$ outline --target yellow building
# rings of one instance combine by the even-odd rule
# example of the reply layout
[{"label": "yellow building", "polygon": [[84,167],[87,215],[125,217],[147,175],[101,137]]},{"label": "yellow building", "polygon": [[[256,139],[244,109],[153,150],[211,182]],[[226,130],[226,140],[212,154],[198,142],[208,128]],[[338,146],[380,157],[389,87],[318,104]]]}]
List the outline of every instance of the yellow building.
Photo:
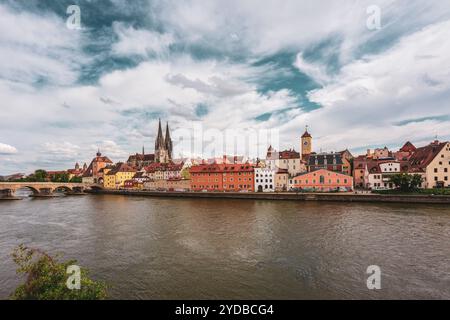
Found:
[{"label": "yellow building", "polygon": [[133,178],[137,171],[125,163],[117,163],[113,168],[105,170],[104,175],[104,188],[109,189],[119,189],[124,187],[124,182]]},{"label": "yellow building", "polygon": [[409,160],[411,166],[409,172],[411,174],[420,174],[424,180],[422,186],[423,188],[450,187],[450,142],[443,142],[435,141],[427,146],[416,149]]},{"label": "yellow building", "polygon": [[151,190],[159,190],[180,191],[189,191],[190,189],[190,180],[177,178],[178,179],[161,180],[157,180],[149,181],[144,183],[144,189]]},{"label": "yellow building", "polygon": [[288,171],[284,169],[279,169],[275,174],[275,180],[274,178],[275,184],[275,191],[277,192],[288,191],[289,189],[289,184],[288,186],[289,180],[289,175]]}]

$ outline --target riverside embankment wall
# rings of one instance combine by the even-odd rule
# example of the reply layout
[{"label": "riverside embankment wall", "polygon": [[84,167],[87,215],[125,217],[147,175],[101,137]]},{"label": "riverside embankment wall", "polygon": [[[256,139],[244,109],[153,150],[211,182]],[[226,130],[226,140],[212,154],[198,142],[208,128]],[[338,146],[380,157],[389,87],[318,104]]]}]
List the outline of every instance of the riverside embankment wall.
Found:
[{"label": "riverside embankment wall", "polygon": [[323,201],[346,202],[377,202],[400,203],[423,203],[428,204],[432,203],[441,204],[450,204],[450,196],[418,195],[390,195],[370,194],[336,193],[223,193],[183,192],[167,192],[147,191],[109,190],[92,190],[87,192],[94,194],[110,194],[132,196],[165,197],[174,198],[189,198],[224,199],[240,199],[263,200],[280,200],[303,201]]}]

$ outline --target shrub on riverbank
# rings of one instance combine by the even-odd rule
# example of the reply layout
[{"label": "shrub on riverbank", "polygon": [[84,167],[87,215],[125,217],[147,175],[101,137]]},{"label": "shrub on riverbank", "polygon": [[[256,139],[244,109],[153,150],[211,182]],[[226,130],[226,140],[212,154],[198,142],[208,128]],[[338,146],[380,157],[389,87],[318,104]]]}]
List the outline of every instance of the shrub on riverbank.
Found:
[{"label": "shrub on riverbank", "polygon": [[401,190],[374,190],[371,192],[377,194],[381,194],[404,195],[450,195],[450,189],[419,189],[409,192],[405,192]]},{"label": "shrub on riverbank", "polygon": [[92,280],[88,276],[88,272],[85,268],[80,268],[80,285],[78,289],[74,288],[70,289],[68,284],[71,273],[68,274],[68,267],[76,264],[75,260],[60,262],[46,253],[36,249],[27,248],[22,244],[14,250],[12,255],[14,261],[18,266],[17,273],[25,275],[26,279],[24,284],[18,286],[10,298],[14,300],[96,300],[107,298],[106,284]]}]

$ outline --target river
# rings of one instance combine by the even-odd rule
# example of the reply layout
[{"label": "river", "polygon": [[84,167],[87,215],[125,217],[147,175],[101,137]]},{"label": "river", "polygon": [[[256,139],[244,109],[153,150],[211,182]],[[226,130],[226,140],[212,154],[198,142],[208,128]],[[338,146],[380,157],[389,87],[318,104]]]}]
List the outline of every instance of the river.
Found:
[{"label": "river", "polygon": [[[212,199],[179,199],[132,197],[113,195],[87,195],[40,199],[26,198],[20,201],[0,201],[0,298],[5,300],[22,279],[17,276],[11,254],[14,247],[22,243],[32,247],[43,249],[52,254],[61,253],[65,259],[78,259],[78,264],[89,269],[93,278],[106,281],[110,287],[109,291],[111,299],[398,299],[450,299],[450,206],[440,205],[373,204]],[[366,283],[367,277],[366,270],[372,264],[381,268],[381,290],[368,290]]]}]

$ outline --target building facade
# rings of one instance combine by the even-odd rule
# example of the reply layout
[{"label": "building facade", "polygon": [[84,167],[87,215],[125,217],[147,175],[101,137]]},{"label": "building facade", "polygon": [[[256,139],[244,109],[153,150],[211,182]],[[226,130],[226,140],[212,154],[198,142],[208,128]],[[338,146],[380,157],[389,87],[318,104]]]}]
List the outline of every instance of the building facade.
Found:
[{"label": "building facade", "polygon": [[324,169],[319,169],[319,170],[312,172],[305,173],[291,179],[290,180],[290,185],[291,189],[295,189],[309,191],[327,192],[332,191],[353,191],[353,180],[351,176],[345,175],[341,173],[331,171]]},{"label": "building facade", "polygon": [[289,174],[287,170],[283,169],[278,169],[275,174],[275,191],[280,192],[288,191],[289,189]]},{"label": "building facade", "polygon": [[269,168],[267,168],[255,167],[254,172],[254,184],[255,188],[254,191],[257,192],[274,192],[275,190],[275,171]]},{"label": "building facade", "polygon": [[307,169],[308,172],[312,172],[321,169],[325,169],[329,171],[340,172],[338,173],[343,173],[343,169],[344,163],[343,165],[342,157],[340,153],[322,153],[320,154],[311,154],[308,159]]},{"label": "building facade", "polygon": [[145,190],[156,191],[189,191],[190,189],[190,180],[186,179],[171,179],[167,180],[157,180],[144,182],[144,188]]},{"label": "building facade", "polygon": [[244,191],[249,192],[254,192],[254,166],[247,163],[245,164],[203,164],[190,167],[191,185],[191,190],[196,191],[236,192]]},{"label": "building facade", "polygon": [[374,190],[386,190],[393,189],[396,187],[391,181],[392,175],[401,173],[401,162],[394,160],[389,160],[385,161],[371,161],[368,165],[368,182],[366,188]]},{"label": "building facade", "polygon": [[113,162],[107,157],[102,155],[100,151],[99,149],[95,157],[90,164],[83,174],[82,178],[82,182],[85,183],[94,183],[103,184],[104,179],[103,170],[106,167],[113,164]]},{"label": "building facade", "polygon": [[266,167],[274,171],[276,171],[280,169],[287,170],[292,177],[301,173],[306,172],[306,163],[302,159],[300,153],[293,150],[286,150],[278,152],[270,146],[267,152],[265,163]]},{"label": "building facade", "polygon": [[411,156],[409,160],[410,164],[410,173],[415,174],[420,174],[423,178],[423,188],[435,188],[450,187],[450,142],[439,142],[437,140],[424,147],[418,148]]},{"label": "building facade", "polygon": [[118,163],[110,169],[105,170],[104,180],[103,184],[104,188],[109,189],[119,189],[124,187],[125,181],[132,179],[136,173],[135,169],[125,163]]}]

